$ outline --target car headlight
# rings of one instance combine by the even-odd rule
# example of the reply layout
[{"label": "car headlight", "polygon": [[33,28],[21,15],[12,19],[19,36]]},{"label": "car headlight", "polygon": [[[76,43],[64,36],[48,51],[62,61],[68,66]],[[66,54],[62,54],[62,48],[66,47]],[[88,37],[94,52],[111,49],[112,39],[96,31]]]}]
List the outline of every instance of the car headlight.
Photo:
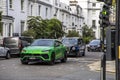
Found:
[{"label": "car headlight", "polygon": [[41,52],[49,52],[51,50],[44,50]]},{"label": "car headlight", "polygon": [[100,47],[100,45],[97,46]]},{"label": "car headlight", "polygon": [[75,47],[72,47],[72,50],[75,50]]},{"label": "car headlight", "polygon": [[90,47],[90,45],[87,45],[87,47]]},{"label": "car headlight", "polygon": [[27,51],[25,50],[20,51],[23,53]]}]

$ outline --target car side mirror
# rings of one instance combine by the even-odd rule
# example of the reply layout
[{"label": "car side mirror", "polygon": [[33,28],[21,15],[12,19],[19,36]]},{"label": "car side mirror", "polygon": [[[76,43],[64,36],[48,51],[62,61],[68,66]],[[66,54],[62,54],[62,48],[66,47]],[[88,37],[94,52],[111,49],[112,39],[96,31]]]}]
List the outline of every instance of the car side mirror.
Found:
[{"label": "car side mirror", "polygon": [[31,43],[28,43],[27,42],[26,47],[31,45],[29,44]]},{"label": "car side mirror", "polygon": [[2,45],[1,43],[0,46],[4,47],[3,43]]},{"label": "car side mirror", "polygon": [[58,47],[60,45],[56,44],[55,43],[55,47]]}]

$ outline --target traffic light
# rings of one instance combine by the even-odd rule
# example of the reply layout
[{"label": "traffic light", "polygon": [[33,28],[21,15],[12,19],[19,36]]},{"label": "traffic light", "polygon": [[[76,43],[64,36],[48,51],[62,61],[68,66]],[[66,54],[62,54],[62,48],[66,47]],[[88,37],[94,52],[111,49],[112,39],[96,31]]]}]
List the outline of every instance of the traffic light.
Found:
[{"label": "traffic light", "polygon": [[100,21],[99,19],[99,23],[101,27],[105,27],[109,26],[110,22],[109,21],[110,9],[109,5],[105,4],[104,4],[101,11],[99,15]]},{"label": "traffic light", "polygon": [[0,10],[0,22],[2,19],[2,12]]},{"label": "traffic light", "polygon": [[98,0],[96,1],[103,2],[108,5],[112,5],[112,2],[116,0]]},{"label": "traffic light", "polygon": [[104,0],[98,0],[96,1],[102,2],[106,1]]},{"label": "traffic light", "polygon": [[112,0],[104,0],[104,3],[108,5],[112,5]]}]

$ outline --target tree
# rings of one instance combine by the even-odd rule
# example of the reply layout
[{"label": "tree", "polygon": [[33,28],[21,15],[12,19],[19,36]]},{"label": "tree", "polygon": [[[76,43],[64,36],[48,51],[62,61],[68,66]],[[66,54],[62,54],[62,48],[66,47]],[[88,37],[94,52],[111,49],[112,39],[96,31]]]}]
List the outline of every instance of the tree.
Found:
[{"label": "tree", "polygon": [[36,34],[34,30],[32,29],[28,29],[28,30],[23,32],[22,35],[23,36],[35,37],[34,38],[36,37]]},{"label": "tree", "polygon": [[27,22],[28,24],[28,29],[32,29],[35,33],[33,34],[35,34],[35,38],[40,38],[44,37],[45,27],[46,29],[47,24],[48,23],[39,16],[32,16],[32,18],[31,16]]},{"label": "tree", "polygon": [[78,32],[75,30],[71,30],[70,32],[70,29],[67,35],[67,37],[80,37],[79,32]]},{"label": "tree", "polygon": [[30,34],[36,36],[33,38],[59,38],[63,36],[64,35],[64,31],[62,29],[62,23],[57,19],[44,20],[39,16],[36,17],[32,16],[32,18],[31,16],[27,22],[28,22],[28,32],[25,32],[24,36],[25,35],[28,33],[29,33],[30,30],[29,29],[33,30],[35,32]]},{"label": "tree", "polygon": [[91,40],[95,38],[94,32],[92,28],[90,28],[86,25],[85,24],[82,28],[82,32],[83,36],[82,36],[85,43],[87,43]]},{"label": "tree", "polygon": [[53,19],[55,18],[51,19],[48,21],[48,23],[47,30],[49,34],[49,37],[52,38],[59,38],[63,36],[65,34],[62,28],[62,23],[57,19]]}]

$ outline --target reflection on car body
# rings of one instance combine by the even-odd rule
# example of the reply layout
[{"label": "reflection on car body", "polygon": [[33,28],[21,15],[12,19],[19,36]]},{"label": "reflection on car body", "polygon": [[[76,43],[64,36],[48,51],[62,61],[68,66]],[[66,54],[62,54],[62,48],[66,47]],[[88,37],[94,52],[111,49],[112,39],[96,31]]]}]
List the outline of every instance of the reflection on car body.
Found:
[{"label": "reflection on car body", "polygon": [[28,64],[30,62],[35,62],[33,61],[38,62],[48,62],[50,64],[54,64],[55,62],[55,60],[61,60],[61,62],[66,62],[67,58],[66,47],[59,41],[55,39],[38,39],[34,41],[30,46],[23,48],[22,52],[21,53],[21,59],[20,59],[22,64]]}]

